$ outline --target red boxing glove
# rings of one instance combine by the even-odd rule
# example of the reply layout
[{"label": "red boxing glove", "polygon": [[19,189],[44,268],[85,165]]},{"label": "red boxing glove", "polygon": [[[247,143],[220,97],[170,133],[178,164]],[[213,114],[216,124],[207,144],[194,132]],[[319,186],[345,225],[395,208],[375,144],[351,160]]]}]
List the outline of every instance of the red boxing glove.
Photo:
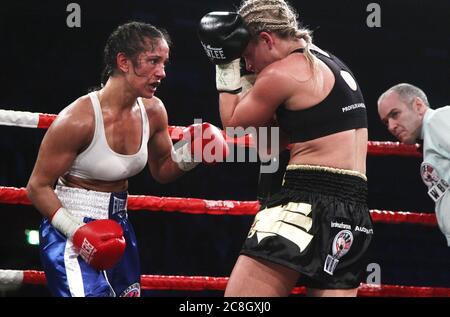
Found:
[{"label": "red boxing glove", "polygon": [[72,240],[74,246],[78,251],[80,256],[89,264],[96,269],[103,270],[113,267],[121,258],[125,250],[126,244],[122,228],[117,222],[107,219],[95,220],[85,224],[81,218],[74,217],[67,209],[61,207],[54,213],[50,219],[52,225],[62,233],[70,240]]},{"label": "red boxing glove", "polygon": [[209,123],[204,123],[200,124],[194,124],[183,130],[183,141],[189,141],[185,145],[179,148],[174,154],[174,158],[181,170],[188,171],[192,169],[201,162],[208,164],[219,162],[223,162],[230,152],[228,145],[220,129]]},{"label": "red boxing glove", "polygon": [[223,162],[229,153],[229,148],[220,129],[206,122],[201,124],[195,124],[188,127],[184,132],[183,138],[190,140],[190,150],[195,162],[196,161],[200,161],[204,163],[210,163]]},{"label": "red boxing glove", "polygon": [[78,250],[81,257],[89,264],[93,267],[99,270],[105,270],[113,267],[121,259],[126,247],[126,242],[123,233],[122,227],[115,221],[107,219],[102,219],[100,220],[95,220],[80,227],[73,235],[73,244]]}]

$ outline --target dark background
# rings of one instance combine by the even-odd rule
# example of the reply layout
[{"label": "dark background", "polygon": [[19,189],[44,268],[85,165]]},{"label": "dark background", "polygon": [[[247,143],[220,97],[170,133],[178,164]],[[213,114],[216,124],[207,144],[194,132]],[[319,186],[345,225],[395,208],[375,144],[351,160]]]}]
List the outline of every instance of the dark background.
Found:
[{"label": "dark background", "polygon": [[[67,28],[66,23],[68,1],[33,1],[29,0],[0,3],[0,109],[6,109],[56,114],[90,88],[99,84],[102,67],[102,52],[107,37],[119,24],[133,20],[145,21],[167,29],[172,38],[171,63],[167,70],[167,76],[157,93],[167,108],[170,125],[190,125],[196,117],[220,126],[213,68],[206,57],[196,35],[197,26],[201,17],[209,11],[233,10],[240,1],[211,0],[117,1],[76,1],[81,7],[81,28]],[[291,1],[300,13],[300,20],[314,32],[314,42],[322,48],[330,51],[347,63],[356,76],[365,96],[368,111],[370,140],[393,140],[379,121],[376,110],[376,99],[385,89],[399,82],[408,82],[423,88],[435,109],[449,102],[450,58],[450,1],[439,0],[377,1],[381,6],[381,28],[369,28],[366,24],[368,1],[341,0],[337,1]],[[140,247],[143,274],[229,276],[253,217],[221,216],[197,216],[174,213],[131,211],[130,217],[135,227]],[[376,235],[369,255],[370,261],[380,264],[382,284],[395,284],[450,287],[450,254],[444,238],[437,228],[417,225],[375,224]],[[200,166],[172,184],[162,185],[155,182],[147,170],[132,178],[129,190],[131,194],[241,200],[255,200],[258,186],[259,162],[253,163],[229,163],[212,166]],[[434,207],[419,176],[420,159],[392,157],[368,157],[369,208],[423,212],[433,212]],[[0,205],[0,269],[41,269],[37,247],[26,245],[24,229],[38,229],[41,215],[30,206]],[[0,126],[0,186],[25,187],[33,167],[44,130]],[[0,293],[7,296],[49,296],[47,289],[41,286],[24,286],[20,289]],[[143,295],[179,295],[184,293],[152,291]],[[221,295],[221,292],[204,292],[197,295]]]}]

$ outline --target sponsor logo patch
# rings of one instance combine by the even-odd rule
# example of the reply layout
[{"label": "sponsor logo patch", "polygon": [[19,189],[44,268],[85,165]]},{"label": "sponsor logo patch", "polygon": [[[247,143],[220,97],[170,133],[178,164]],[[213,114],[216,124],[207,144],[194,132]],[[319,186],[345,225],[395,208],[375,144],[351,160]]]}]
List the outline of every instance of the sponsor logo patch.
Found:
[{"label": "sponsor logo patch", "polygon": [[93,245],[85,238],[84,238],[83,242],[79,251],[79,255],[88,263],[90,263],[94,255],[97,251]]},{"label": "sponsor logo patch", "polygon": [[127,288],[121,293],[120,297],[140,297],[140,284],[138,283],[134,283]]},{"label": "sponsor logo patch", "polygon": [[333,240],[332,247],[332,254],[328,254],[324,266],[324,271],[332,276],[340,259],[346,254],[347,254],[354,240],[352,232],[348,230],[340,230],[336,235]]},{"label": "sponsor logo patch", "polygon": [[430,163],[423,162],[421,165],[421,173],[422,179],[425,184],[428,188],[428,194],[434,202],[436,202],[441,199],[450,187],[448,183],[445,180],[441,179],[438,173],[434,167]]},{"label": "sponsor logo patch", "polygon": [[115,197],[113,197],[113,208],[112,215],[117,214],[117,213],[126,211],[127,205],[127,201],[128,200]]}]

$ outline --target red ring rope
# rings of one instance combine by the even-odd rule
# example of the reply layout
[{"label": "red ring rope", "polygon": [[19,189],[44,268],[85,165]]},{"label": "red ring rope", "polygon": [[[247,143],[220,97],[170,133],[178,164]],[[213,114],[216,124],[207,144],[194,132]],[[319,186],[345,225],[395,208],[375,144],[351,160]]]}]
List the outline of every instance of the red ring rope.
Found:
[{"label": "red ring rope", "polygon": [[[212,290],[223,291],[228,281],[227,277],[189,276],[141,275],[141,286],[143,290],[161,290],[196,291]],[[358,292],[358,297],[372,297],[376,296],[389,297],[450,297],[450,288],[434,287],[400,286],[402,285],[383,285],[367,284],[361,283]],[[15,270],[0,270],[0,285],[15,285],[28,284],[41,285],[46,284],[45,272],[28,270],[23,271]],[[295,287],[290,294],[306,294],[305,287]]]},{"label": "red ring rope", "polygon": [[[153,196],[129,195],[128,210],[143,210],[173,212],[175,211],[184,213],[193,214],[228,215],[255,215],[258,211],[260,206],[258,201],[219,201],[194,198],[160,197]],[[427,225],[433,226],[438,224],[434,213],[419,213],[411,212],[379,210],[375,209],[370,211],[374,222],[393,223],[407,223]],[[27,196],[25,188],[4,187],[0,186],[0,203],[30,205],[31,203]]]}]

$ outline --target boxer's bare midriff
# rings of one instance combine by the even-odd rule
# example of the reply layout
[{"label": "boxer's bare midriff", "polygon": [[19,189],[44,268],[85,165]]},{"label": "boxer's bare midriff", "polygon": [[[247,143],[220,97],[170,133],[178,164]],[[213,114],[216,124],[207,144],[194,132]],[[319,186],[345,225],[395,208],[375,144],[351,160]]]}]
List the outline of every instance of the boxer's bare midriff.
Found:
[{"label": "boxer's bare midriff", "polygon": [[121,180],[110,182],[112,181],[106,181],[85,179],[68,174],[60,178],[62,185],[70,187],[80,188],[88,190],[103,192],[118,192],[127,191],[128,187],[128,179]]},{"label": "boxer's bare midriff", "polygon": [[306,142],[292,144],[291,153],[289,165],[310,165],[323,166],[347,170],[356,171],[362,174],[366,175],[366,157],[367,151],[368,133],[366,128],[362,128],[341,132]]}]

